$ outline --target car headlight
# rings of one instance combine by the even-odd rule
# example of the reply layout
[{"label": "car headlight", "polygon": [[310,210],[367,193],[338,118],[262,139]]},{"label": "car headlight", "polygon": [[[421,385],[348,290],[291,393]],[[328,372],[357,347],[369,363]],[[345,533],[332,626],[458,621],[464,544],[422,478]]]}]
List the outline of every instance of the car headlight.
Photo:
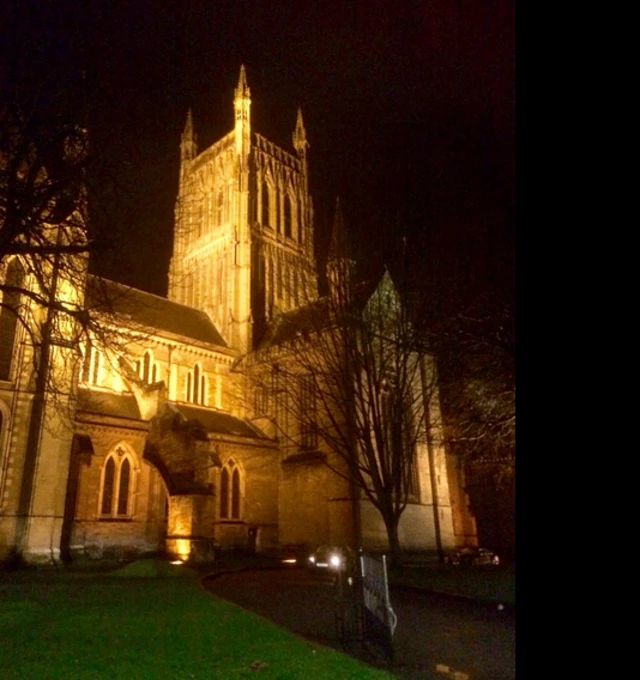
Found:
[{"label": "car headlight", "polygon": [[309,562],[313,564],[315,564],[315,560],[316,561],[314,556],[310,556],[309,558]]},{"label": "car headlight", "polygon": [[341,564],[341,560],[340,556],[336,555],[332,555],[330,558],[330,563],[333,567],[338,568]]}]

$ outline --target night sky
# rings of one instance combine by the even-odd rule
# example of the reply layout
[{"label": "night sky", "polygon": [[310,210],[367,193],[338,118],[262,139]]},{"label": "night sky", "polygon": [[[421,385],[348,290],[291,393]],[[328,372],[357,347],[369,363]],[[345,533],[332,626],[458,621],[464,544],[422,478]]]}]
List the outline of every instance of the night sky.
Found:
[{"label": "night sky", "polygon": [[0,58],[27,84],[74,90],[83,103],[93,149],[117,181],[100,228],[112,235],[115,248],[93,262],[95,272],[157,294],[166,294],[178,173],[179,142],[188,107],[192,108],[201,150],[233,128],[233,94],[241,63],[245,64],[252,97],[252,128],[289,151],[297,108],[301,105],[309,139],[310,191],[315,203],[318,258],[324,260],[335,199],[339,194],[363,276],[392,256],[390,243],[399,244],[405,235],[412,260],[429,272],[464,280],[466,286],[509,289],[513,280],[514,204],[514,9],[512,1],[431,0],[357,0],[352,2],[171,0],[10,2],[3,11]]}]

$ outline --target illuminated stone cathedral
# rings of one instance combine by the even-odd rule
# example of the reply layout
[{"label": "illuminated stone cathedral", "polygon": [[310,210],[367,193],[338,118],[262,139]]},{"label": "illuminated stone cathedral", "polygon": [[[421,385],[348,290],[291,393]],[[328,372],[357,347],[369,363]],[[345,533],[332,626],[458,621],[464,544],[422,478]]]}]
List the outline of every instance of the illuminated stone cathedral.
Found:
[{"label": "illuminated stone cathedral", "polygon": [[[309,194],[307,133],[299,110],[293,132],[293,153],[283,149],[252,130],[250,89],[242,66],[233,102],[234,126],[226,136],[201,151],[190,111],[180,143],[180,166],[168,299],[87,275],[84,299],[88,306],[99,291],[107,291],[130,336],[126,358],[95,341],[82,347],[69,400],[73,425],[65,426],[43,399],[47,418],[34,427],[34,386],[28,369],[28,341],[19,324],[0,317],[0,560],[15,551],[31,562],[52,562],[66,557],[100,559],[163,552],[186,559],[211,559],[216,549],[236,548],[252,552],[275,552],[283,546],[357,543],[376,550],[385,548],[384,526],[370,505],[354,497],[353,488],[315,457],[296,456],[255,402],[268,396],[252,394],[235,367],[254,352],[280,317],[318,298],[318,279],[314,246],[313,205]],[[462,534],[455,506],[463,501],[443,448],[435,452],[435,469],[418,456],[416,497],[404,513],[399,532],[403,546],[412,550],[434,551],[436,523],[443,547],[453,547]],[[29,278],[16,257],[3,265],[0,276]]]}]

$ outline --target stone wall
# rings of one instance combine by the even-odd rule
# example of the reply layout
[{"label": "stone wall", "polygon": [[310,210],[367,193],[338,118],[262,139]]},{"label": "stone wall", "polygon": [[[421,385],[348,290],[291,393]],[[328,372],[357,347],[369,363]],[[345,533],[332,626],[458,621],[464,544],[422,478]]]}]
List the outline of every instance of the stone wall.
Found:
[{"label": "stone wall", "polygon": [[[124,433],[120,431],[93,436],[94,451],[93,455],[84,454],[78,471],[77,494],[69,543],[69,551],[72,558],[81,556],[96,559],[115,556],[128,556],[164,550],[164,537],[166,530],[166,492],[159,474],[141,455],[144,438],[140,433]],[[100,511],[100,491],[105,460],[114,448],[120,445],[124,446],[135,462],[132,479],[131,513],[125,518],[102,517]]]}]

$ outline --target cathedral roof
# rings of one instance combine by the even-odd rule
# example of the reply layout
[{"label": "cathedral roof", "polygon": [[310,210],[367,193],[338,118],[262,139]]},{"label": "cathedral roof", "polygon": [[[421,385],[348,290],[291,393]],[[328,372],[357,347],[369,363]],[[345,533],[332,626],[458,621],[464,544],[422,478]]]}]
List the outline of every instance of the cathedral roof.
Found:
[{"label": "cathedral roof", "polygon": [[136,325],[162,333],[184,336],[194,340],[222,347],[228,346],[206,313],[170,300],[99,277],[91,276],[87,289],[87,303],[90,308],[97,308],[125,319]]},{"label": "cathedral roof", "polygon": [[281,314],[275,319],[268,329],[259,345],[258,350],[262,350],[285,343],[292,340],[297,336],[307,334],[327,327],[329,322],[329,300],[324,297],[302,307],[297,308]]},{"label": "cathedral roof", "polygon": [[[325,296],[303,306],[281,314],[274,319],[260,343],[258,351],[263,350],[289,342],[300,336],[304,337],[329,327],[331,318],[331,309],[332,303],[329,297]],[[379,284],[379,279],[371,279],[355,285],[353,291],[353,303],[355,309],[362,309],[370,298]]]},{"label": "cathedral roof", "polygon": [[236,417],[230,414],[206,408],[189,405],[172,403],[172,407],[176,410],[188,421],[196,421],[205,428],[208,433],[263,439],[267,438],[259,429],[255,427],[247,420]]},{"label": "cathedral roof", "polygon": [[78,409],[81,411],[107,416],[139,420],[142,418],[135,397],[131,394],[122,394],[111,392],[98,392],[89,390],[85,388],[80,388],[78,395]]}]

